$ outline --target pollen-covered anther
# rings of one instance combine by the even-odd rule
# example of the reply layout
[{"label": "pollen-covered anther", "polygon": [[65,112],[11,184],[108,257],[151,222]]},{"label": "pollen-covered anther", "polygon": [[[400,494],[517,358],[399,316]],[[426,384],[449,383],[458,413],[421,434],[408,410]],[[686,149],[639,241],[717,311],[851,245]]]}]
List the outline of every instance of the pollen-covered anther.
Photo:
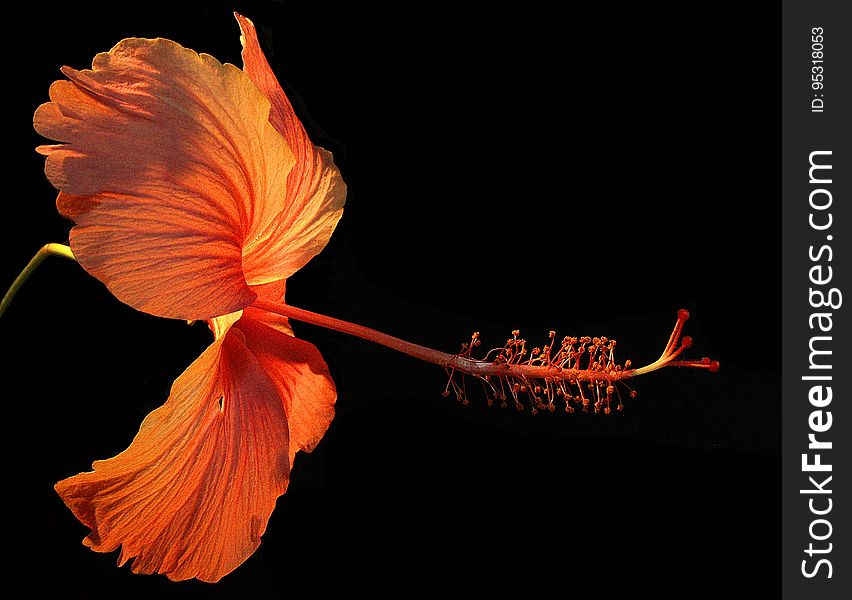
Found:
[{"label": "pollen-covered anther", "polygon": [[[680,360],[680,355],[694,343],[691,337],[682,335],[683,324],[688,314],[682,310],[678,315],[679,319],[660,358],[644,367],[635,370],[630,359],[618,365],[614,352],[618,341],[604,336],[566,336],[561,339],[561,345],[554,349],[556,334],[554,330],[548,331],[548,342],[542,346],[527,346],[527,340],[520,337],[520,329],[515,329],[502,347],[492,348],[481,358],[476,358],[472,352],[481,345],[479,332],[474,332],[457,357],[464,360],[448,362],[448,374],[458,374],[459,382],[451,380],[446,391],[453,391],[460,401],[468,399],[464,382],[465,376],[473,376],[481,382],[490,406],[496,401],[505,402],[506,391],[510,393],[518,411],[528,407],[534,415],[544,410],[553,411],[556,398],[563,398],[567,413],[572,404],[580,405],[587,413],[591,407],[598,413],[611,414],[613,405],[617,400],[616,411],[624,410],[620,396],[616,397],[618,384],[626,385],[626,380],[666,366],[702,368],[712,371],[718,370],[718,362],[708,360]],[[636,396],[635,390],[628,392],[631,398]]]}]

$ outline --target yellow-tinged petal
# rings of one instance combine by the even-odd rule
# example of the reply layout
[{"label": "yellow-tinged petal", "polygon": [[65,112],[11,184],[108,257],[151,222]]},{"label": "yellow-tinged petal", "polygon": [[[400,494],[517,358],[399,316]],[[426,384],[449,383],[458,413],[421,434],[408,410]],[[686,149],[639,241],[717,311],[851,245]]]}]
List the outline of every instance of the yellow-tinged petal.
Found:
[{"label": "yellow-tinged petal", "polygon": [[259,237],[256,244],[247,247],[244,253],[244,268],[248,281],[253,284],[265,283],[291,275],[325,247],[342,214],[346,196],[346,187],[330,153],[312,143],[295,113],[289,100],[277,80],[260,48],[254,26],[249,19],[236,14],[242,34],[244,70],[271,103],[270,122],[287,141],[295,156],[295,164],[288,177],[287,186],[287,197],[282,210],[270,225]]},{"label": "yellow-tinged petal", "polygon": [[51,88],[51,101],[37,109],[33,123],[40,134],[62,143],[38,148],[47,156],[45,172],[61,193],[56,203],[61,213],[77,222],[70,235],[71,246],[81,266],[106,284],[119,299],[140,310],[160,316],[187,319],[204,319],[241,310],[255,298],[247,284],[242,262],[244,249],[256,246],[280,221],[288,180],[295,159],[284,138],[269,123],[270,103],[244,72],[166,40],[127,39],[94,59],[92,70],[62,69],[70,81],[56,81]]},{"label": "yellow-tinged petal", "polygon": [[205,351],[174,383],[168,402],[147,416],[130,447],[112,459],[95,462],[92,471],[59,482],[55,487],[67,505],[92,532],[83,542],[94,550],[108,553],[121,546],[121,563],[133,558],[132,569],[138,573],[162,573],[174,580],[196,578],[213,583],[241,564],[257,548],[276,500],[286,490],[292,457],[304,436],[315,436],[321,423],[304,407],[317,405],[329,410],[337,397],[325,363],[313,345],[255,323],[239,321]]}]

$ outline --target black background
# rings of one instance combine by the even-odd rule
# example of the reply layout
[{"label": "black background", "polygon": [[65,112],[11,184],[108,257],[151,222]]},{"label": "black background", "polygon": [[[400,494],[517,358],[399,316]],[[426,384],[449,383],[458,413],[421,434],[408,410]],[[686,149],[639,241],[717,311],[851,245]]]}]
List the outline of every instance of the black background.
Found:
[{"label": "black background", "polygon": [[590,588],[607,597],[619,591],[690,594],[696,589],[728,594],[750,588],[776,597],[780,589],[779,225],[779,13],[749,11],[737,3],[652,8],[601,4],[559,15],[532,3],[509,9],[422,5],[404,10],[297,6],[275,1],[26,6],[8,12],[6,51],[4,287],[45,241],[65,241],[70,224],[57,215],[30,120],[64,63],[81,69],[123,37],[164,37],[240,65],[235,8],[256,21],[268,57],[316,143],[332,151],[350,189],[345,214],[327,250],[288,282],[289,303],[371,326],[413,341],[453,352],[476,329],[487,346],[500,344],[515,327],[529,340],[544,340],[549,328],[561,335],[605,335],[618,339],[622,359],[649,363],[662,350],[679,307],[689,308],[695,355],[720,359],[721,372],[663,371],[634,382],[639,394],[620,415],[538,415],[488,409],[476,391],[468,408],[440,396],[446,381],[440,369],[339,334],[297,324],[295,333],[320,347],[338,387],[338,414],[315,453],[300,456],[257,553],[219,584],[176,583],[115,568],[116,555],[97,555],[79,545],[86,532],[54,494],[52,484],[126,448],[145,414],[164,401],[171,383],[211,340],[207,329],[139,314],[111,297],[103,286],[70,262],[52,258],[27,284],[2,322],[6,440],[7,548],[16,555],[9,578],[21,577],[32,590],[87,597],[181,594],[203,597],[281,597],[338,590],[393,594],[519,591],[527,597]]}]

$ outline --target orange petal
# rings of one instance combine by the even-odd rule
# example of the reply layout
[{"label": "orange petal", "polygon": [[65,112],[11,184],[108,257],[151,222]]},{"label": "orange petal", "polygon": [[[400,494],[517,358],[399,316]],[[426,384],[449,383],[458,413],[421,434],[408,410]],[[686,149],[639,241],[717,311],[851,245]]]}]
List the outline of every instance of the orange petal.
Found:
[{"label": "orange petal", "polygon": [[[290,465],[298,449],[310,453],[325,433],[334,415],[334,406],[336,399],[336,391],[327,367],[316,348],[311,344],[275,330],[266,324],[248,317],[249,311],[247,315],[234,326],[245,334],[246,345],[267,373],[284,402],[290,435]],[[297,387],[299,394],[290,392]]]},{"label": "orange petal", "polygon": [[251,302],[255,296],[247,287],[241,255],[277,225],[294,157],[283,137],[269,123],[270,103],[244,72],[166,40],[125,39],[108,52],[95,57],[92,70],[62,69],[71,81],[55,81],[50,90],[51,101],[35,111],[34,126],[39,133],[62,144],[41,146],[38,150],[47,156],[45,173],[62,193],[57,201],[60,212],[77,223],[70,234],[71,246],[82,267],[106,284],[118,298],[140,310],[165,317],[203,319],[239,310]]},{"label": "orange petal", "polygon": [[83,543],[97,551],[108,552],[122,547],[120,563],[133,558],[132,568],[135,573],[161,573],[176,581],[195,577],[213,583],[241,564],[257,548],[277,498],[287,489],[291,454],[287,408],[335,393],[320,354],[309,343],[275,332],[277,357],[255,357],[253,347],[266,347],[267,342],[249,339],[257,330],[253,325],[243,331],[235,327],[214,343],[177,379],[167,402],[147,416],[129,448],[112,459],[95,462],[92,471],[59,482],[55,488],[78,519],[93,530]]},{"label": "orange petal", "polygon": [[[248,306],[245,310],[210,320],[210,327],[217,339],[225,335],[232,325],[244,333],[247,346],[269,375],[274,385],[282,387],[279,393],[285,404],[290,432],[290,463],[299,449],[310,453],[324,434],[334,415],[336,392],[327,367],[314,346],[300,340],[292,341],[293,333],[288,318]],[[284,302],[286,279],[250,288],[260,297],[275,302]],[[296,383],[300,384],[305,393],[293,394],[286,391]],[[304,365],[301,370],[293,370],[293,364]]]},{"label": "orange petal", "polygon": [[265,283],[291,275],[325,247],[342,213],[346,195],[346,187],[330,153],[312,144],[261,50],[254,26],[249,19],[236,14],[242,33],[244,70],[271,103],[270,122],[287,141],[295,156],[295,164],[287,179],[287,196],[283,208],[271,224],[244,253],[244,268],[248,282],[255,284]]}]

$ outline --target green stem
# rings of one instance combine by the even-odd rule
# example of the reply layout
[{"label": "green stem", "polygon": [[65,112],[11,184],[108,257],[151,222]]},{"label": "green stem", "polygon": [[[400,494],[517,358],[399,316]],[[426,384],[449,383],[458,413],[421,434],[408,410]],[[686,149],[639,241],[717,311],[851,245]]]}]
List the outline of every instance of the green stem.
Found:
[{"label": "green stem", "polygon": [[36,270],[43,260],[49,256],[61,256],[72,260],[76,260],[69,246],[56,243],[48,243],[41,248],[30,261],[15,280],[3,298],[0,304],[0,318],[5,313],[17,292],[27,280],[32,273]]}]

